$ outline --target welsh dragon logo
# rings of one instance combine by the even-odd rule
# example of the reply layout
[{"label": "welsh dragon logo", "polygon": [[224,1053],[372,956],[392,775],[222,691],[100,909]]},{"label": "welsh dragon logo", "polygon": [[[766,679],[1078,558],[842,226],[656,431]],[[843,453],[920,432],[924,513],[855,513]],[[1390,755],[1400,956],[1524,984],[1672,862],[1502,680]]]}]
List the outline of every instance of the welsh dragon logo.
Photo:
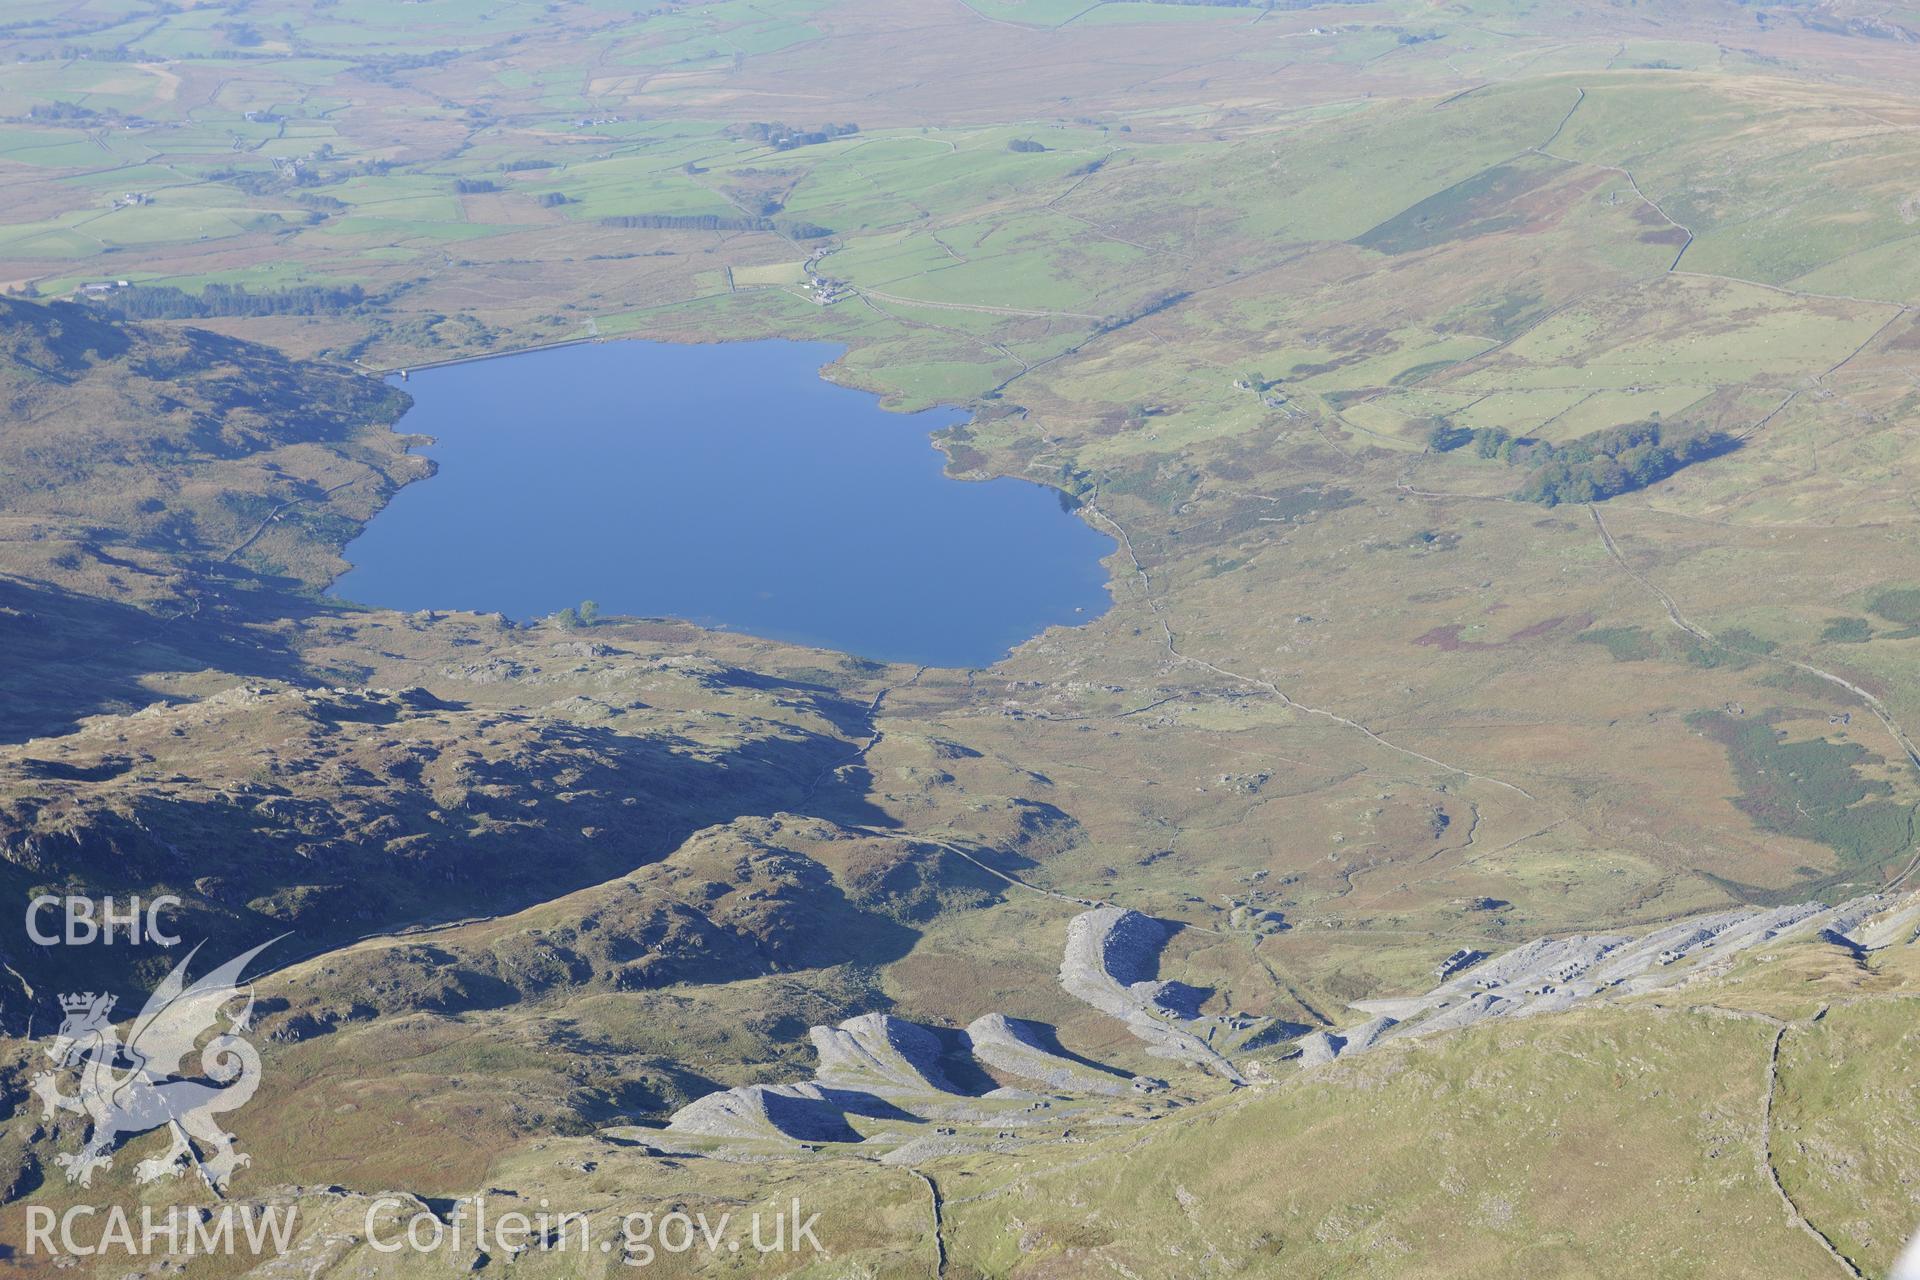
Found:
[{"label": "welsh dragon logo", "polygon": [[[253,987],[239,983],[243,968],[272,941],[251,949],[188,985],[186,975],[198,946],[156,987],[122,1041],[111,1019],[115,996],[89,993],[62,996],[64,1021],[45,1051],[59,1072],[79,1069],[78,1094],[62,1094],[55,1072],[41,1072],[31,1080],[47,1120],[62,1112],[86,1115],[92,1131],[82,1151],[56,1156],[69,1182],[90,1187],[94,1171],[112,1167],[112,1152],[122,1140],[166,1126],[173,1137],[168,1151],[136,1164],[136,1179],[143,1184],[196,1168],[211,1190],[223,1192],[234,1171],[251,1160],[234,1149],[235,1135],[227,1133],[217,1117],[245,1106],[257,1090],[262,1073],[258,1050],[241,1034],[248,1029],[253,1009]],[[199,1073],[182,1075],[182,1063],[197,1050]],[[216,1028],[223,1015],[228,1027],[200,1045],[203,1034]],[[228,1007],[246,1001],[236,1013]]]}]

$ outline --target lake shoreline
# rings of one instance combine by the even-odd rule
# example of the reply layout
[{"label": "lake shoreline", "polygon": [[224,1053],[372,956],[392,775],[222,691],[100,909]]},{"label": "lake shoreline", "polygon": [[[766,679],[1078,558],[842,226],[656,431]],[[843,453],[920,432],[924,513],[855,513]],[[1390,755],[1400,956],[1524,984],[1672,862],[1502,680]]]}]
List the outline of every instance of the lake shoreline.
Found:
[{"label": "lake shoreline", "polygon": [[405,484],[343,552],[351,566],[326,588],[332,598],[407,611],[436,608],[546,618],[593,598],[607,615],[670,616],[707,628],[892,662],[975,669],[993,665],[1049,628],[1092,622],[1117,603],[1106,563],[1118,542],[1061,500],[1062,489],[1026,478],[955,475],[939,435],[971,419],[951,405],[902,415],[873,393],[824,376],[845,353],[845,345],[769,339],[691,343],[589,337],[414,367],[428,378],[407,381],[415,405],[393,427],[432,469],[433,485]]}]

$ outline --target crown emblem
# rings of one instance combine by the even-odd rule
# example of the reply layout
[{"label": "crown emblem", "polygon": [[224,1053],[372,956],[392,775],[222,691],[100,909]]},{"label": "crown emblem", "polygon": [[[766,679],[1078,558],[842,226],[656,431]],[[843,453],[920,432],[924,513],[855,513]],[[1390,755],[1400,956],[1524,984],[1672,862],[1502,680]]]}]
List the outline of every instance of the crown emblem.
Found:
[{"label": "crown emblem", "polygon": [[[39,1096],[43,1121],[62,1113],[82,1115],[92,1123],[83,1148],[55,1156],[70,1185],[88,1186],[97,1171],[111,1166],[114,1151],[129,1137],[167,1126],[174,1144],[133,1168],[134,1182],[144,1184],[194,1168],[215,1195],[223,1194],[235,1170],[248,1163],[220,1118],[247,1104],[259,1086],[262,1066],[258,1050],[243,1035],[247,1013],[236,1016],[227,1006],[244,1000],[251,1011],[252,988],[240,975],[269,943],[261,943],[189,983],[188,969],[197,947],[154,988],[127,1032],[138,1047],[123,1042],[109,1019],[117,998],[108,990],[59,994],[66,1021],[44,1041],[44,1055],[53,1067],[32,1077],[32,1090]],[[60,1073],[77,1072],[80,1092],[70,1095],[60,1089]],[[231,1027],[208,1038],[224,1012]]]}]

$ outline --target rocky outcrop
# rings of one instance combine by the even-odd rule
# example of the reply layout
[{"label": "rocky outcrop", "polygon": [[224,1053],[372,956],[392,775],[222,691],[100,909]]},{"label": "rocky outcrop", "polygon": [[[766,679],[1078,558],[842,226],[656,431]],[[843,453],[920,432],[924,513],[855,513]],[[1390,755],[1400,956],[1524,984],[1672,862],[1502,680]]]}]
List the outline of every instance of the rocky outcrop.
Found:
[{"label": "rocky outcrop", "polygon": [[1324,1030],[1317,1030],[1301,1038],[1298,1042],[1300,1064],[1304,1067],[1312,1067],[1331,1061],[1341,1053],[1345,1046],[1345,1038]]},{"label": "rocky outcrop", "polygon": [[667,1125],[669,1132],[722,1138],[838,1142],[859,1141],[859,1135],[848,1123],[844,1106],[818,1085],[810,1083],[778,1085],[751,1085],[706,1095],[675,1113]]},{"label": "rocky outcrop", "polygon": [[[889,1162],[909,1164],[1010,1141],[1057,1110],[1140,1094],[1153,1085],[1068,1055],[1045,1025],[988,1012],[959,1032],[941,1031],[877,1011],[809,1031],[819,1061],[813,1080],[727,1089],[702,1098],[674,1113],[666,1132],[696,1138],[777,1143],[872,1142]],[[1589,1000],[1670,985],[1752,947],[1790,936],[1821,934],[1862,950],[1910,936],[1920,925],[1920,894],[1898,901],[1872,894],[1831,908],[1817,903],[1731,910],[1678,921],[1638,936],[1608,934],[1534,940],[1468,969],[1448,965],[1449,977],[1424,995],[1357,1003],[1368,1018],[1346,1028],[1317,1028],[1296,1040],[1299,1065],[1309,1070],[1400,1037],[1463,1029],[1484,1021],[1569,1009]],[[1208,1041],[1270,1029],[1270,1020],[1192,1016],[1199,992],[1158,978],[1160,952],[1170,934],[1165,924],[1137,912],[1101,906],[1071,920],[1059,977],[1066,991],[1119,1021],[1157,1052],[1244,1082],[1231,1061]],[[1045,1091],[996,1088],[980,1067]],[[855,1116],[886,1122],[869,1138],[851,1121]],[[1088,1117],[1088,1123],[1125,1122],[1126,1115],[1108,1111]]]},{"label": "rocky outcrop", "polygon": [[1069,922],[1068,938],[1060,970],[1061,986],[1070,994],[1115,1017],[1125,1018],[1130,1012],[1155,1002],[1161,985],[1156,979],[1159,953],[1168,938],[1164,924],[1139,912],[1104,906],[1084,913]]},{"label": "rocky outcrop", "polygon": [[1885,911],[1863,922],[1848,934],[1852,940],[1865,949],[1870,951],[1911,942],[1920,931],[1920,902]]},{"label": "rocky outcrop", "polygon": [[1077,916],[1070,922],[1060,972],[1061,987],[1070,994],[1123,1022],[1132,1034],[1152,1045],[1150,1052],[1211,1070],[1238,1085],[1245,1082],[1237,1069],[1201,1037],[1214,1028],[1214,1020],[1193,1017],[1198,1003],[1192,988],[1157,979],[1159,956],[1168,936],[1165,924],[1138,912],[1115,907],[1099,907]]},{"label": "rocky outcrop", "polygon": [[1398,1024],[1394,1018],[1381,1016],[1370,1019],[1340,1033],[1343,1041],[1342,1052],[1361,1051],[1373,1046],[1393,1027]]},{"label": "rocky outcrop", "polygon": [[1390,1017],[1379,1016],[1342,1031],[1319,1030],[1305,1035],[1297,1041],[1300,1066],[1310,1067],[1322,1064],[1350,1052],[1360,1052],[1375,1045],[1388,1029],[1396,1025],[1396,1020]]},{"label": "rocky outcrop", "polygon": [[1133,1091],[1130,1082],[1122,1076],[1078,1062],[1064,1055],[1054,1041],[1050,1028],[994,1012],[975,1019],[965,1030],[975,1058],[1002,1074],[1044,1085],[1048,1089],[1071,1093],[1123,1096]]},{"label": "rocky outcrop", "polygon": [[957,1093],[939,1065],[942,1045],[926,1027],[888,1015],[872,1013],[852,1018],[835,1027],[814,1027],[808,1032],[818,1058],[816,1081],[836,1087],[866,1091],[882,1095],[893,1093]]},{"label": "rocky outcrop", "polygon": [[1366,1023],[1327,1036],[1325,1044],[1302,1045],[1302,1061],[1349,1055],[1389,1038],[1457,1030],[1493,1018],[1521,1017],[1568,1010],[1590,1001],[1657,990],[1706,972],[1755,947],[1793,936],[1819,936],[1861,952],[1907,938],[1920,926],[1920,897],[1910,895],[1898,901],[1874,893],[1831,907],[1815,901],[1772,908],[1738,908],[1679,920],[1641,935],[1582,935],[1532,941],[1447,979],[1423,996],[1355,1002],[1353,1008],[1376,1015]]},{"label": "rocky outcrop", "polygon": [[[858,1116],[917,1126],[939,1121],[943,1126],[915,1136],[899,1147],[909,1161],[972,1146],[949,1125],[979,1126],[993,1123],[1018,1129],[1052,1113],[1055,1101],[1023,1089],[997,1088],[975,1063],[1044,1086],[1053,1094],[1117,1097],[1141,1093],[1140,1082],[1070,1057],[1054,1042],[1050,1028],[992,1013],[975,1020],[964,1033],[942,1032],[886,1014],[870,1013],[809,1031],[819,1061],[814,1080],[799,1083],[747,1086],[715,1092],[685,1106],[671,1117],[666,1131],[682,1136],[740,1141],[803,1142],[859,1142],[865,1139],[848,1118]],[[943,1059],[964,1077],[971,1070],[981,1085],[972,1093],[957,1087]],[[892,1130],[875,1135],[873,1141],[899,1140]]]}]

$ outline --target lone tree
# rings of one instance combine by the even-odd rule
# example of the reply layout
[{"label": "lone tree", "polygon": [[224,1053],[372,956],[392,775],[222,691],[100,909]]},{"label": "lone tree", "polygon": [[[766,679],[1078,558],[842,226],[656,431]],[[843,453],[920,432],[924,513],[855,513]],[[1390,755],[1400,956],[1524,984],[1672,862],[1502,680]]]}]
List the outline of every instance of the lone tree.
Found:
[{"label": "lone tree", "polygon": [[597,623],[600,613],[600,608],[596,600],[587,599],[580,603],[576,611],[579,623],[585,626],[592,626]]}]

